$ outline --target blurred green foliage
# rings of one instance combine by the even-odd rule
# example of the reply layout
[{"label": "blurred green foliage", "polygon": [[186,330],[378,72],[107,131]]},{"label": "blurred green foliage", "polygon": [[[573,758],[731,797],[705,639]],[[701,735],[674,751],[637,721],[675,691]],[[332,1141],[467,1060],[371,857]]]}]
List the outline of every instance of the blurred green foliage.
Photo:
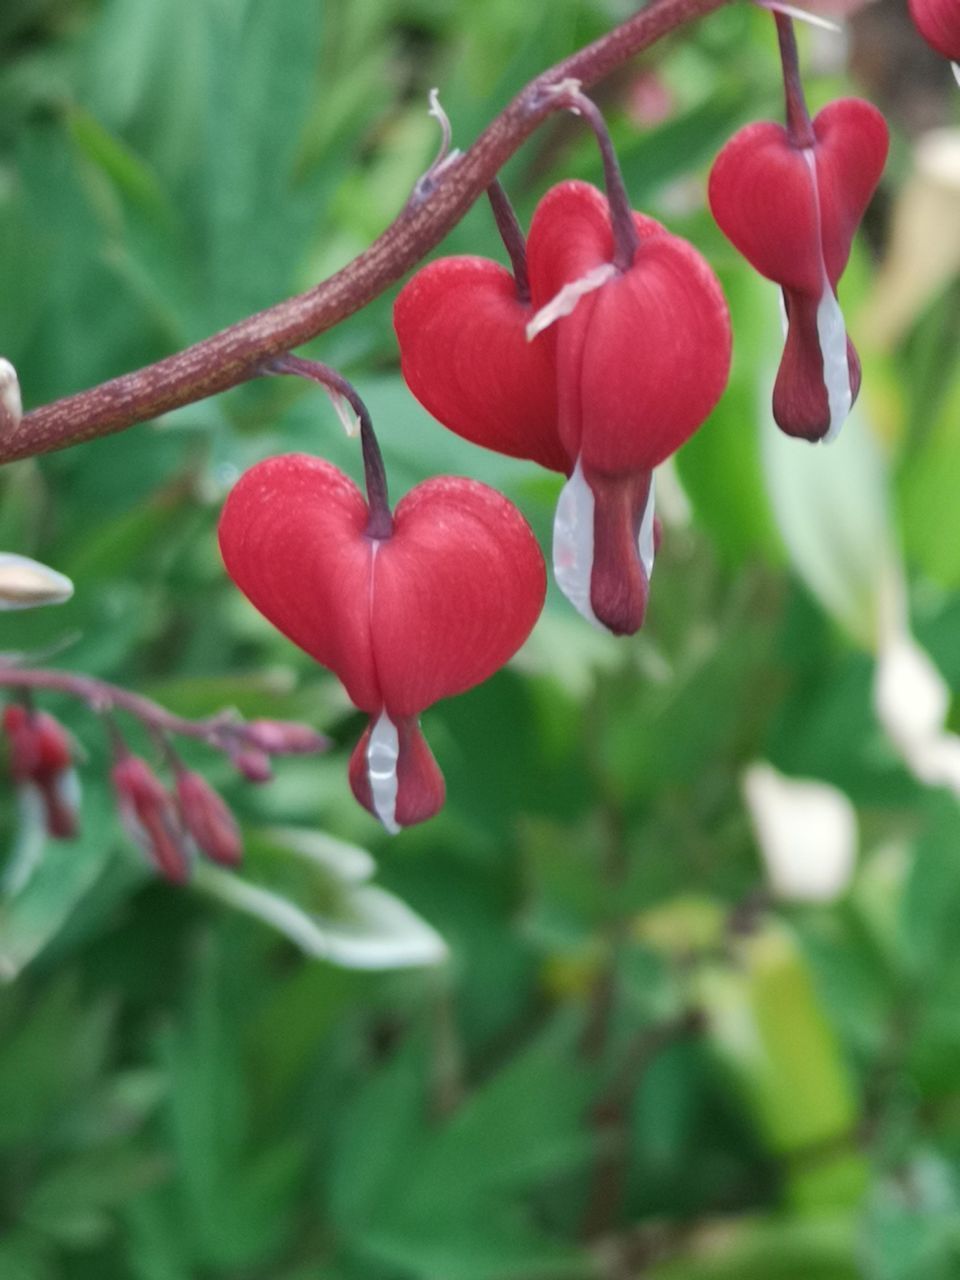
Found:
[{"label": "blurred green foliage", "polygon": [[[424,717],[450,796],[441,817],[392,841],[351,801],[344,771],[361,724],[336,683],[267,627],[226,581],[214,546],[217,506],[238,470],[279,449],[316,450],[358,476],[358,457],[321,395],[279,379],[248,386],[125,433],[5,470],[0,479],[0,547],[37,556],[76,579],[76,598],[63,608],[4,616],[3,650],[41,650],[70,638],[55,662],[136,688],[191,716],[234,704],[246,714],[311,720],[336,738],[329,758],[283,763],[272,785],[253,789],[199,750],[190,757],[223,791],[247,830],[249,876],[332,918],[349,892],[328,868],[292,864],[277,826],[321,831],[375,851],[378,881],[442,934],[450,959],[435,968],[366,974],[308,958],[272,930],[205,895],[152,883],[116,828],[100,726],[65,699],[45,699],[83,744],[84,834],[50,849],[29,884],[0,910],[0,1178],[0,1280],[848,1280],[947,1280],[960,1274],[960,811],[954,798],[915,780],[877,722],[871,700],[883,574],[904,552],[914,630],[953,687],[960,683],[960,429],[955,283],[883,357],[866,349],[863,405],[834,452],[774,440],[765,405],[780,330],[774,294],[738,261],[704,211],[703,180],[713,154],[740,122],[780,110],[770,19],[739,5],[672,39],[642,62],[671,103],[665,124],[641,129],[624,108],[636,83],[626,71],[601,91],[635,201],[699,244],[724,279],[734,317],[737,355],[729,394],[677,463],[691,515],[674,495],[645,633],[621,643],[592,632],[555,597],[514,668]],[[525,80],[627,14],[618,0],[488,0],[3,0],[0,24],[0,350],[16,364],[30,406],[150,361],[341,267],[393,218],[437,145],[425,95],[436,84],[463,146]],[[435,472],[469,473],[507,491],[546,543],[559,482],[527,465],[478,452],[433,424],[401,384],[386,296],[314,344],[316,354],[351,375],[374,412],[395,496]],[[857,809],[861,845],[853,885],[830,905],[772,901],[741,789],[743,769],[756,759],[839,788]],[[504,174],[523,219],[555,176],[600,177],[593,145],[566,119],[545,126]],[[489,212],[477,206],[443,248],[500,256]],[[843,297],[851,315],[868,299],[874,264],[860,244]],[[8,791],[0,811],[0,838],[12,849],[18,820]],[[847,84],[839,71],[813,87],[817,100]],[[887,181],[891,193],[906,173],[902,146]]]}]

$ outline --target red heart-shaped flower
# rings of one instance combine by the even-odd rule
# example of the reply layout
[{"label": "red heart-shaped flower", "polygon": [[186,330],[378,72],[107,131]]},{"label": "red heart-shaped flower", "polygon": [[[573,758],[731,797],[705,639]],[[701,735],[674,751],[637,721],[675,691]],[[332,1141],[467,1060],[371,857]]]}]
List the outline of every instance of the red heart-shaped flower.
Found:
[{"label": "red heart-shaped flower", "polygon": [[[555,332],[560,437],[567,452],[589,469],[609,475],[651,470],[670,455],[704,422],[724,390],[729,370],[731,339],[728,309],[716,275],[695,248],[651,218],[633,214],[640,239],[631,267],[581,297],[572,311],[552,325]],[[532,222],[528,244],[528,263],[535,308],[546,306],[562,289],[612,260],[614,250],[607,198],[586,182],[568,181],[553,187],[539,203]]]},{"label": "red heart-shaped flower", "polygon": [[842,99],[829,104],[813,119],[814,147],[803,149],[793,145],[785,128],[769,121],[747,125],[726,144],[714,162],[709,181],[709,200],[713,214],[722,231],[759,272],[785,288],[820,297],[824,268],[834,288],[848,260],[852,239],[882,173],[888,148],[888,130],[880,111],[860,99]]},{"label": "red heart-shaped flower", "polygon": [[[526,639],[542,608],[546,577],[540,551],[526,521],[508,500],[486,486],[467,479],[443,477],[421,483],[397,504],[391,537],[379,539],[367,535],[368,508],[361,492],[343,473],[325,461],[303,454],[268,459],[246,472],[229,495],[218,529],[227,572],[252,603],[284,634],[341,678],[352,701],[371,716],[377,750],[377,725],[392,734],[394,781],[399,780],[389,820],[402,826],[430,815],[442,802],[442,781],[416,726],[414,718],[434,701],[463,692],[486,679],[508,660]],[[365,783],[356,759],[350,773],[359,800],[386,820],[373,792],[373,764],[370,760]]]}]

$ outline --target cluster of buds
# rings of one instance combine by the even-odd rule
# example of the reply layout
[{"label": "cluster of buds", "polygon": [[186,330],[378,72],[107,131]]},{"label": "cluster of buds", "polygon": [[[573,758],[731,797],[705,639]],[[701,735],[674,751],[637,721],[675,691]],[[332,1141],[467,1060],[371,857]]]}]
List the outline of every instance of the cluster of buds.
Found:
[{"label": "cluster of buds", "polygon": [[186,767],[172,746],[172,735],[192,737],[225,754],[246,779],[262,783],[272,777],[271,757],[321,752],[329,746],[328,740],[308,726],[294,722],[259,720],[245,722],[228,712],[200,721],[183,720],[144,698],[87,676],[10,664],[0,666],[0,686],[20,692],[27,700],[8,703],[0,719],[7,746],[8,768],[16,788],[27,791],[51,839],[73,839],[79,832],[80,794],[72,742],[64,727],[48,712],[35,710],[29,700],[33,691],[48,689],[75,697],[100,714],[121,710],[133,716],[161,744],[172,773],[172,785],[164,784],[146,760],[129,752],[111,713],[107,721],[115,755],[111,778],[122,824],[156,872],[176,884],[186,880],[197,852],[224,866],[237,866],[243,852],[237,822],[224,800],[202,775]]},{"label": "cluster of buds", "polygon": [[111,774],[122,824],[130,837],[142,851],[152,867],[171,883],[182,883],[188,879],[193,855],[197,850],[222,866],[234,867],[240,862],[242,854],[240,834],[235,818],[219,793],[199,774],[177,766],[174,790],[167,789],[145,759],[123,752],[114,765]]},{"label": "cluster of buds", "polygon": [[79,789],[70,739],[62,725],[51,715],[14,702],[3,709],[2,726],[8,745],[10,774],[16,788],[33,793],[38,802],[47,834],[54,839],[71,839],[77,834],[79,811]]}]

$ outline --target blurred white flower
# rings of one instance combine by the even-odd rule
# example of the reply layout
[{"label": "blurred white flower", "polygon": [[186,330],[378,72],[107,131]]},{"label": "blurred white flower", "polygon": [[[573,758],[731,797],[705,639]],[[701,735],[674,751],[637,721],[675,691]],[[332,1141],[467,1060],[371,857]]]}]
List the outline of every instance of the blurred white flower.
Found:
[{"label": "blurred white flower", "polygon": [[858,833],[855,809],[845,793],[820,780],[787,778],[769,764],[760,762],[749,766],[741,779],[746,802],[772,891],[780,898],[796,901],[829,902],[844,893],[852,878],[855,865]]},{"label": "blurred white flower", "polygon": [[960,797],[960,737],[944,728],[951,696],[948,686],[929,655],[911,635],[900,590],[891,606],[882,633],[873,688],[874,709],[878,719],[914,776],[927,785],[948,787]]}]

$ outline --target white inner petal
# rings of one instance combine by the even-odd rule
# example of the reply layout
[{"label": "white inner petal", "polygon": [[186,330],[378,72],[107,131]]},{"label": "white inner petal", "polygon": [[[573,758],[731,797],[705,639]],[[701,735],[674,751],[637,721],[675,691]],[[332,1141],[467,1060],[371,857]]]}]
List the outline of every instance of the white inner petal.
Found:
[{"label": "white inner petal", "polygon": [[[823,365],[823,380],[827,394],[830,419],[828,429],[823,439],[826,444],[836,439],[852,407],[846,330],[841,310],[829,280],[824,259],[821,233],[819,237],[821,266],[822,292],[817,311],[817,330]],[[812,148],[804,148],[802,153],[811,175],[819,229],[820,209],[815,157]]]},{"label": "white inner petal", "polygon": [[573,472],[562,489],[556,508],[553,532],[553,568],[556,581],[562,592],[579,613],[596,626],[606,630],[595,616],[590,599],[591,581],[594,552],[594,495],[583,475],[579,456]]},{"label": "white inner petal", "polygon": [[528,341],[532,341],[537,335],[559,319],[572,313],[581,298],[601,287],[617,274],[617,268],[611,263],[603,263],[590,271],[582,277],[565,285],[546,305],[536,312],[526,327],[526,336]]},{"label": "white inner petal", "polygon": [[779,312],[781,321],[781,330],[784,341],[786,341],[789,327],[789,319],[786,306],[785,294],[782,289],[778,289]]},{"label": "white inner petal", "polygon": [[397,728],[384,711],[379,716],[371,732],[366,752],[367,770],[374,812],[386,830],[392,834],[399,832],[400,827],[396,820],[396,808],[398,791],[397,765],[399,753],[399,738]]},{"label": "white inner petal", "polygon": [[960,63],[952,62],[951,65],[955,79],[960,86]]},{"label": "white inner petal", "polygon": [[651,577],[654,565],[655,551],[654,526],[655,506],[655,481],[653,473],[651,473],[649,490],[639,530],[638,543],[639,555],[648,583]]}]

